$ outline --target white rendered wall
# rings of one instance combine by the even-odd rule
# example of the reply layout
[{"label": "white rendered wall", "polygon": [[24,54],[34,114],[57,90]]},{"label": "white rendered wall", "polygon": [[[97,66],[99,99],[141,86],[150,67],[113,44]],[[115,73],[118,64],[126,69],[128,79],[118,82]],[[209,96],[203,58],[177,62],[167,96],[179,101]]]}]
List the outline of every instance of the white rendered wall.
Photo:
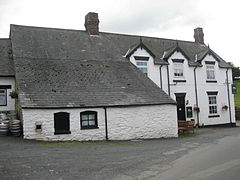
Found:
[{"label": "white rendered wall", "polygon": [[[175,100],[176,100],[176,96],[175,93],[186,93],[185,100],[185,106],[188,107],[192,107],[196,106],[195,90],[194,79],[194,69],[193,67],[189,67],[188,62],[188,60],[183,56],[181,52],[174,52],[168,61],[169,64],[168,68],[169,68],[169,72],[170,92],[170,96]],[[172,59],[184,59],[183,64],[183,78],[179,79],[174,77],[174,71],[173,73],[174,66],[173,68],[173,63]],[[197,121],[197,116],[196,112],[193,111],[193,117],[187,118],[187,116],[186,115],[186,120],[189,120],[194,119],[196,123]],[[186,82],[174,82],[174,80],[186,80]],[[167,83],[169,82],[164,82],[164,86],[167,86]],[[167,71],[164,72],[166,72],[165,76],[167,76]],[[167,69],[167,68],[168,67],[164,66],[165,69]]]},{"label": "white rendered wall", "polygon": [[7,105],[5,106],[0,106],[0,111],[11,111],[15,110],[15,100],[13,99],[9,96],[10,92],[15,91],[15,78],[13,77],[0,77],[0,85],[11,85],[11,89],[7,89]]},{"label": "white rendered wall", "polygon": [[[202,64],[203,66],[196,69],[197,86],[198,98],[198,104],[200,108],[199,119],[200,124],[208,125],[225,124],[230,123],[230,118],[229,109],[224,111],[221,107],[225,105],[229,106],[228,101],[227,87],[226,80],[226,68],[219,68],[218,62],[217,62],[212,55],[208,55],[203,59]],[[186,102],[186,107],[190,106],[192,107],[196,106],[196,101],[194,75],[194,67],[190,67],[188,64],[188,61],[185,57],[181,52],[174,52],[168,60],[169,75],[170,89],[170,95],[175,101],[176,99],[175,93],[187,93],[185,98]],[[147,51],[143,49],[139,48],[134,53],[130,58],[130,61],[136,66],[134,56],[144,56],[149,57],[148,70],[148,77],[156,84],[161,88],[160,78],[160,74],[159,65],[154,65],[153,59]],[[218,113],[220,117],[209,118],[208,100],[207,91],[218,91],[217,99],[218,103]],[[174,78],[173,73],[173,64],[172,59],[184,59],[183,68],[184,66],[184,79],[187,82],[173,82]],[[215,61],[215,74],[217,83],[207,83],[206,70],[206,66],[205,61]],[[229,92],[231,108],[231,118],[233,123],[235,123],[235,112],[234,97],[231,86],[232,82],[232,71],[231,69],[228,70],[229,88]],[[167,66],[165,65],[161,67],[162,83],[162,89],[169,95],[168,81]],[[193,118],[186,118],[187,120],[194,119],[197,123],[197,113],[193,111]]]},{"label": "white rendered wall", "polygon": [[[23,124],[24,138],[29,139],[34,139],[52,141],[59,141],[74,140],[78,141],[101,140],[105,140],[105,116],[103,108],[97,108],[95,109],[61,109],[57,110],[49,109],[23,109]],[[176,105],[157,105],[153,106],[142,106],[136,107],[114,108],[107,108],[108,132],[109,140],[118,140],[154,138],[169,137],[177,137],[177,130],[176,109]],[[58,112],[66,112],[70,113],[70,128],[71,134],[54,135],[54,113]],[[98,112],[98,129],[92,129],[80,130],[80,112],[87,110],[96,111]],[[42,131],[36,131],[35,128],[36,123],[42,124]]]},{"label": "white rendered wall", "polygon": [[136,66],[136,59],[135,61],[134,56],[140,56],[149,57],[149,60],[147,61],[148,65],[148,76],[153,82],[159,86],[160,86],[160,80],[159,67],[158,65],[154,65],[153,57],[144,49],[138,48],[130,57],[130,62]]},{"label": "white rendered wall", "polygon": [[[226,73],[227,69],[223,68],[219,68],[218,62],[211,55],[207,55],[203,60],[202,63],[202,67],[198,68],[196,72],[197,76],[198,90],[199,103],[200,111],[199,115],[200,117],[200,124],[203,123],[204,125],[225,124],[230,123],[230,119],[229,110],[224,110],[221,108],[225,105],[229,106],[228,100],[227,83]],[[208,101],[208,96],[206,92],[208,92],[209,91],[216,91],[218,92],[217,96],[218,114],[220,117],[209,118]],[[217,83],[208,83],[206,82],[207,78],[206,71],[206,65],[205,61],[214,61],[215,63],[215,75]],[[229,88],[229,93],[231,105],[231,114],[232,122],[235,123],[235,113],[234,96],[232,93],[231,83],[232,85],[231,69],[228,70]]]}]

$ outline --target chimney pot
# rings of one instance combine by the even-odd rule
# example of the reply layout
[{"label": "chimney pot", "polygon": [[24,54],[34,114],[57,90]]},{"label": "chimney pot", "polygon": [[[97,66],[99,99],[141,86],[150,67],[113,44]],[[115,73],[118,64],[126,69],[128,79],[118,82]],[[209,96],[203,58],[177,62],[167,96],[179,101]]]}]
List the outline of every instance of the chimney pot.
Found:
[{"label": "chimney pot", "polygon": [[99,24],[98,13],[90,12],[85,16],[85,25],[86,31],[87,31],[89,35],[99,35]]},{"label": "chimney pot", "polygon": [[194,30],[194,34],[195,42],[199,43],[204,44],[204,37],[203,28],[199,27],[195,29]]}]

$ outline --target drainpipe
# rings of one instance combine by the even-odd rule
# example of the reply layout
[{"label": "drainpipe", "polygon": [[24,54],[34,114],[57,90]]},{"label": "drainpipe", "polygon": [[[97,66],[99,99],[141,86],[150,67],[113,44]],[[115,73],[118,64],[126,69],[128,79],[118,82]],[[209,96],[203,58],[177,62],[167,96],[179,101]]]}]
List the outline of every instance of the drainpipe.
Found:
[{"label": "drainpipe", "polygon": [[167,64],[167,70],[168,84],[168,94],[170,97],[170,85],[169,72],[169,68]]},{"label": "drainpipe", "polygon": [[160,73],[160,85],[161,89],[163,89],[162,84],[162,71],[161,70],[163,65],[160,65],[159,69]]},{"label": "drainpipe", "polygon": [[226,76],[227,84],[226,82],[227,86],[227,89],[228,97],[229,111],[230,124],[232,127],[232,122],[231,109],[230,97],[229,90],[229,85],[228,74],[228,70],[229,70],[227,67]]},{"label": "drainpipe", "polygon": [[108,140],[108,127],[107,114],[107,109],[108,108],[104,107],[105,115],[105,135],[107,142]]},{"label": "drainpipe", "polygon": [[[199,107],[198,102],[198,97],[197,86],[196,73],[197,65],[194,69],[194,79],[195,91],[196,105],[198,107]],[[197,110],[197,127],[199,127],[199,113]]]}]

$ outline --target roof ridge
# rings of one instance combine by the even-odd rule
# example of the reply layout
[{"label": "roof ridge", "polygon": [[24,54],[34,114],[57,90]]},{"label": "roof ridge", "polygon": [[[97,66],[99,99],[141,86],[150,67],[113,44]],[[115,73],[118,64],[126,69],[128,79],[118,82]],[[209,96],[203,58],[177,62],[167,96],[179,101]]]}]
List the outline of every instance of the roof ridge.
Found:
[{"label": "roof ridge", "polygon": [[[110,62],[108,61],[115,62],[122,62],[126,63],[124,62],[130,62],[126,60],[126,61],[123,60],[119,61],[121,60],[116,61],[108,60],[100,60],[102,59],[98,60],[91,59],[89,60],[73,59],[67,58],[60,59],[56,58],[55,59],[53,58],[49,59],[50,58],[44,58],[38,57],[40,58],[36,57],[13,57],[16,59],[22,59],[37,60],[43,60],[54,61],[58,61],[62,60],[67,61],[78,61],[87,62],[91,61],[104,62]],[[124,60],[124,57],[123,58]]]},{"label": "roof ridge", "polygon": [[[198,44],[200,44],[193,41],[182,40],[176,39],[165,38],[149,36],[144,35],[130,34],[119,33],[109,32],[101,31],[98,33],[103,34],[118,35],[132,37],[137,37],[156,39],[163,40],[176,41],[185,43]],[[73,29],[58,28],[50,27],[33,26],[24,25],[10,24],[10,27],[15,26],[30,28],[39,29],[47,29],[51,30],[68,31],[73,31],[86,32],[85,30]]]}]

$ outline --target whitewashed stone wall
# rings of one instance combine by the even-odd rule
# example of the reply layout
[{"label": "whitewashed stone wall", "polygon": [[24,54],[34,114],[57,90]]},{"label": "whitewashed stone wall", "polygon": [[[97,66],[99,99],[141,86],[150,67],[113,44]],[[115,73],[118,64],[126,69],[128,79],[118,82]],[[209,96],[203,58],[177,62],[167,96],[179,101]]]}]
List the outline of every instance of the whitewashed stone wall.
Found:
[{"label": "whitewashed stone wall", "polygon": [[13,99],[9,96],[10,92],[14,91],[15,89],[15,78],[13,77],[0,77],[0,85],[11,85],[11,89],[7,89],[7,106],[0,106],[0,111],[14,111],[15,109],[15,99]]},{"label": "whitewashed stone wall", "polygon": [[[97,108],[95,109],[53,109],[22,109],[23,117],[23,134],[25,139],[33,139],[51,141],[64,141],[68,140],[72,141],[76,140],[77,141],[86,141],[105,140],[105,123],[104,108]],[[70,113],[70,128],[71,134],[64,134],[54,135],[54,113],[58,112],[65,112]],[[98,114],[98,129],[91,129],[81,130],[80,121],[80,112],[87,111],[87,110],[96,111]],[[42,131],[36,131],[35,127],[36,123],[42,124]]]},{"label": "whitewashed stone wall", "polygon": [[[60,109],[56,110],[50,109],[23,109],[23,123],[24,139],[33,139],[51,141],[65,141],[69,140],[71,141],[75,140],[77,141],[106,140],[105,131],[105,113],[103,108],[97,108],[93,109]],[[114,108],[107,108],[108,132],[109,140],[116,140],[139,139],[153,138],[170,137],[177,137],[177,130],[176,105],[156,105],[154,106],[140,106],[136,107]],[[70,128],[71,134],[54,135],[54,113],[58,112],[66,112],[70,113]],[[91,129],[81,130],[80,125],[80,112],[87,111],[87,110],[94,111],[98,111],[98,129]],[[36,131],[35,127],[36,123],[42,124],[42,131]]]},{"label": "whitewashed stone wall", "polygon": [[146,106],[132,107],[116,108],[112,108],[108,109],[108,115],[109,139],[117,140],[138,139],[158,138],[165,137],[177,137],[178,130],[177,129],[177,122],[176,105],[157,105],[155,106]]}]

